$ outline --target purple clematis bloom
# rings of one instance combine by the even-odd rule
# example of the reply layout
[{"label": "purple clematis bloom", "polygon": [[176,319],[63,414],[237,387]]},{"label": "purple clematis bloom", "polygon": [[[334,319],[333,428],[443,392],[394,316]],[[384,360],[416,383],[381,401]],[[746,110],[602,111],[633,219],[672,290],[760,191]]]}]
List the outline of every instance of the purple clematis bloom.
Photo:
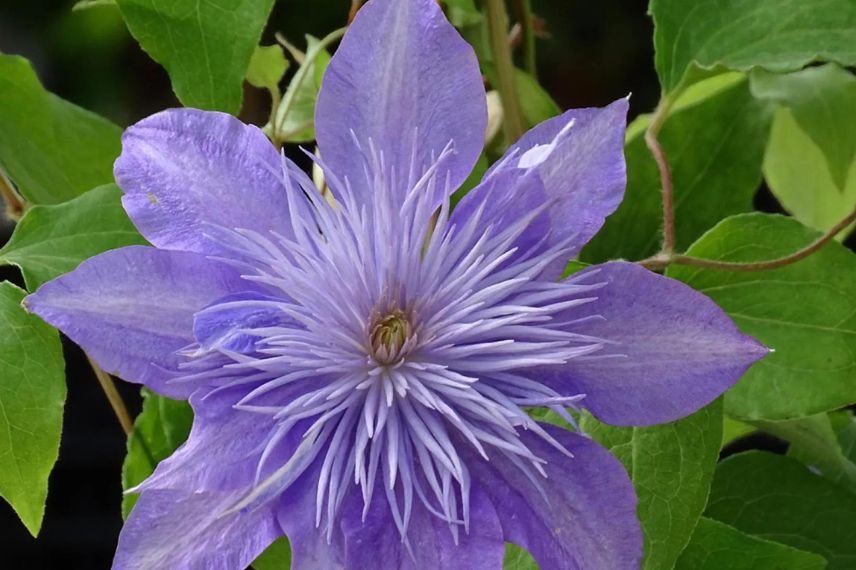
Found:
[{"label": "purple clematis bloom", "polygon": [[584,435],[532,421],[525,408],[543,406],[574,422],[567,410],[582,407],[613,425],[649,425],[685,417],[722,394],[766,349],[742,334],[709,299],[681,284],[626,262],[604,263],[559,281],[563,268],[619,204],[625,184],[623,145],[627,100],[621,99],[604,108],[572,110],[535,128],[516,143],[452,211],[448,197],[465,180],[482,149],[486,118],[484,90],[476,58],[432,0],[370,0],[360,12],[331,61],[318,99],[316,122],[320,159],[336,203],[327,204],[304,173],[274,149],[260,130],[227,115],[186,109],[161,112],[127,129],[115,171],[128,215],[154,247],[129,247],[101,254],[28,296],[27,306],[85,348],[106,370],[168,396],[189,399],[196,414],[190,439],[139,487],[140,498],[120,537],[114,568],[242,569],[280,535],[290,538],[295,568],[427,568],[500,569],[506,540],[527,548],[543,568],[633,568],[642,560],[642,540],[633,488],[619,461]]}]

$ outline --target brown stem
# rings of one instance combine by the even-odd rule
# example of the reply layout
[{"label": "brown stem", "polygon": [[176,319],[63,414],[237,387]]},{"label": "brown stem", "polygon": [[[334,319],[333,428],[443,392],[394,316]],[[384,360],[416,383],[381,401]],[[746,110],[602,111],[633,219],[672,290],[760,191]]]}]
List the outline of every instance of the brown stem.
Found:
[{"label": "brown stem", "polygon": [[499,91],[503,106],[505,120],[504,127],[509,144],[519,139],[525,133],[525,125],[516,86],[515,76],[511,48],[508,41],[508,19],[504,0],[485,0],[484,6],[488,22],[488,27],[492,52],[498,80],[497,90]]},{"label": "brown stem", "polygon": [[349,11],[348,20],[348,24],[352,23],[355,17],[363,2],[363,0],[351,0],[351,6]]},{"label": "brown stem", "polygon": [[667,255],[671,255],[675,246],[675,223],[673,182],[670,167],[664,150],[657,139],[659,132],[668,116],[671,106],[671,99],[663,97],[657,107],[644,136],[645,142],[656,162],[660,173],[662,192],[663,216],[663,237],[661,252]]},{"label": "brown stem", "polygon": [[8,218],[15,221],[19,220],[23,215],[27,207],[26,203],[15,190],[11,182],[1,170],[0,173],[0,194],[6,206],[6,214]]},{"label": "brown stem", "polygon": [[123,430],[126,435],[130,435],[133,430],[133,422],[130,417],[129,413],[120,395],[117,390],[113,380],[87,353],[87,358],[103,391],[109,402],[113,411]]},{"label": "brown stem", "polygon": [[659,254],[640,262],[640,264],[650,269],[662,269],[671,264],[677,264],[715,270],[748,272],[774,270],[795,263],[811,255],[819,250],[843,230],[856,221],[856,208],[851,213],[813,242],[805,247],[787,256],[771,260],[755,262],[731,262],[705,259],[679,254]]}]

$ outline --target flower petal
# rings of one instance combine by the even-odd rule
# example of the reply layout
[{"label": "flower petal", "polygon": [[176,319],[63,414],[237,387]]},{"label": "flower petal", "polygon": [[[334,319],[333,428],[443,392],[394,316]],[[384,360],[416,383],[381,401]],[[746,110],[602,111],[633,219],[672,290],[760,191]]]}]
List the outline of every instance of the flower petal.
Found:
[{"label": "flower petal", "polygon": [[141,246],[133,246],[107,252],[83,262],[76,270],[47,283],[24,300],[28,309],[59,329],[83,348],[107,371],[132,382],[142,383],[167,396],[185,398],[192,387],[167,383],[174,375],[179,359],[174,352],[193,343],[193,314],[213,301],[230,293],[247,289],[251,285],[230,268],[191,252],[172,252]]},{"label": "flower petal", "polygon": [[503,567],[504,543],[499,518],[486,493],[474,484],[470,492],[470,532],[459,526],[457,545],[448,524],[427,510],[418,498],[414,498],[407,532],[408,544],[403,544],[379,477],[369,510],[363,519],[363,498],[359,487],[353,484],[339,514],[340,522],[330,544],[322,531],[315,528],[315,497],[314,486],[318,475],[309,471],[281,500],[279,520],[292,544],[293,568],[374,568],[380,560],[392,570],[418,570],[432,568],[471,570],[492,570]]},{"label": "flower petal", "polygon": [[257,127],[245,124],[228,114],[190,109],[172,109],[155,114],[129,127],[122,137],[122,153],[115,163],[114,172],[117,182],[124,192],[123,205],[139,231],[154,245],[160,248],[219,254],[221,247],[206,236],[206,224],[263,231],[274,230],[286,234],[290,232],[289,212],[284,188],[279,179],[282,168],[280,156],[266,137]]},{"label": "flower petal", "polygon": [[245,568],[271,543],[282,534],[272,508],[265,507],[245,512],[228,512],[239,493],[190,493],[172,490],[154,490],[143,492],[122,529],[113,565],[113,570],[149,570],[154,568],[192,570],[231,570]]},{"label": "flower petal", "polygon": [[549,425],[541,426],[574,456],[569,457],[536,435],[525,431],[521,432],[521,439],[535,455],[547,461],[544,467],[548,477],[534,476],[541,490],[508,458],[497,452],[490,453],[490,461],[484,461],[472,448],[465,448],[473,480],[483,489],[496,509],[506,541],[515,543],[527,549],[542,568],[562,570],[638,568],[642,557],[642,533],[635,511],[637,500],[631,483],[622,465],[607,451],[586,437]]},{"label": "flower petal", "polygon": [[252,291],[245,291],[223,297],[194,315],[194,334],[201,347],[207,350],[223,349],[240,353],[248,353],[253,350],[257,341],[260,337],[252,333],[252,329],[290,325],[298,325],[294,319],[270,306],[282,300]]},{"label": "flower petal", "polygon": [[[263,445],[275,427],[274,421],[267,415],[238,410],[232,407],[244,392],[237,390],[221,390],[216,393],[208,395],[195,394],[189,399],[194,409],[193,427],[187,440],[169,457],[158,464],[153,474],[134,490],[146,492],[154,490],[179,490],[190,493],[241,490],[247,493],[255,481],[256,470]],[[216,458],[216,468],[212,468],[211,458]]]},{"label": "flower petal", "polygon": [[574,311],[574,318],[598,315],[575,326],[573,330],[607,340],[604,349],[591,355],[572,360],[565,365],[535,371],[530,375],[562,393],[587,395],[581,403],[602,421],[617,425],[648,425],[672,421],[688,415],[712,401],[736,382],[750,365],[768,353],[767,349],[750,337],[741,333],[727,315],[710,299],[679,282],[656,274],[634,264],[623,262],[613,262],[585,270],[571,278],[574,282],[607,283],[598,292],[598,299]]},{"label": "flower petal", "polygon": [[[463,227],[467,220],[481,211],[478,228],[473,234],[481,236],[490,229],[496,233],[502,232],[516,223],[526,223],[525,219],[540,208],[544,208],[547,202],[547,195],[538,173],[532,170],[513,167],[505,167],[494,170],[461,199],[450,216],[449,225],[453,227]],[[522,256],[535,255],[548,247],[545,237],[546,231],[552,224],[547,210],[529,221],[527,226],[511,246],[517,250],[502,267],[509,265]],[[562,261],[560,267],[551,270],[547,279],[558,278],[567,262]]]},{"label": "flower petal", "polygon": [[500,168],[514,168],[533,169],[538,172],[552,206],[550,213],[552,224],[549,243],[553,244],[574,237],[567,256],[572,258],[601,227],[606,217],[616,209],[621,201],[626,183],[626,172],[623,150],[628,102],[624,97],[603,108],[572,109],[533,128],[506,152],[505,158],[492,168],[488,175]]},{"label": "flower petal", "polygon": [[362,7],[329,64],[317,101],[315,124],[321,157],[339,179],[347,179],[359,202],[370,203],[375,191],[366,176],[364,157],[370,144],[383,156],[390,182],[401,188],[402,195],[423,175],[450,142],[454,141],[455,154],[443,162],[438,178],[441,188],[449,175],[450,192],[466,179],[482,150],[487,118],[485,92],[475,53],[446,19],[435,0],[371,0]]}]

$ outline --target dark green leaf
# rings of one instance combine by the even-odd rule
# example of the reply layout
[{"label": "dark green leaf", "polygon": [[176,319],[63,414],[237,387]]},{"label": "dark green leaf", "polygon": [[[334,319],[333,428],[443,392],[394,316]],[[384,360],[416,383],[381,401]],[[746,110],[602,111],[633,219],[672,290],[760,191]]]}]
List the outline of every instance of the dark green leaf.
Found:
[{"label": "dark green leaf", "polygon": [[278,89],[278,85],[289,65],[280,45],[271,45],[269,46],[257,46],[250,61],[246,76],[247,81],[252,85],[259,88],[263,88],[274,90]]},{"label": "dark green leaf", "polygon": [[20,221],[8,243],[0,251],[0,263],[11,263],[21,268],[28,288],[32,291],[45,282],[73,269],[85,259],[107,250],[129,245],[146,243],[130,222],[120,203],[121,192],[116,185],[108,184],[86,193],[64,204],[49,206],[36,206],[30,209]]},{"label": "dark green leaf", "polygon": [[[732,76],[708,80],[715,89],[705,90],[703,98],[691,94],[693,103],[679,105],[664,125],[659,137],[671,165],[674,180],[677,242],[678,249],[686,248],[705,231],[727,215],[751,210],[753,197],[760,183],[762,158],[770,121],[770,113],[766,105],[753,98],[746,80],[734,83]],[[628,183],[624,200],[616,213],[609,217],[603,229],[583,251],[582,260],[596,262],[619,258],[641,259],[655,253],[658,248],[662,215],[660,174],[643,138],[643,129],[635,126],[625,147],[628,175]]]},{"label": "dark green leaf", "polygon": [[[856,204],[856,160],[852,164],[843,190],[834,182],[828,166],[828,161],[819,147],[800,127],[789,108],[781,108],[776,111],[763,166],[765,178],[770,189],[785,209],[789,211],[797,220],[810,227],[825,231],[836,225]],[[852,230],[853,226],[838,234],[838,239],[842,239]],[[852,128],[856,131],[856,122],[851,121]]]},{"label": "dark green leaf", "polygon": [[734,527],[743,532],[765,539],[783,543],[799,549],[819,554],[828,560],[830,569],[852,569],[856,560],[856,527],[853,523],[856,512],[856,497],[830,482],[812,473],[803,465],[794,459],[759,451],[752,451],[727,458],[718,466],[711,490],[710,500],[705,515]]},{"label": "dark green leaf", "polygon": [[643,568],[654,570],[671,567],[688,542],[707,501],[708,493],[722,438],[722,403],[718,400],[700,411],[677,422],[644,428],[621,428],[602,424],[586,414],[581,421],[581,428],[614,453],[628,470],[639,498],[638,514],[645,534],[645,557]]},{"label": "dark green leaf", "polygon": [[679,558],[675,568],[679,570],[820,570],[827,567],[827,562],[822,556],[745,534],[734,528],[712,519],[702,517],[688,545]]},{"label": "dark green leaf", "polygon": [[757,66],[780,72],[797,70],[813,61],[835,61],[845,65],[856,65],[856,3],[850,0],[713,0],[693,2],[685,0],[651,0],[650,10],[655,22],[656,67],[664,93],[670,93],[687,81],[687,74],[694,65],[709,69],[719,66],[745,71]]},{"label": "dark green leaf", "polygon": [[48,478],[58,455],[66,390],[62,349],[57,331],[23,309],[21,303],[26,293],[6,281],[0,284],[0,363],[0,466],[0,495],[11,504],[31,534],[36,535],[41,525],[48,488]]},{"label": "dark green leaf", "polygon": [[288,570],[291,566],[291,556],[290,545],[286,537],[282,537],[270,545],[252,564],[253,570]]},{"label": "dark green leaf", "polygon": [[[776,351],[753,366],[726,395],[726,412],[736,418],[779,420],[798,418],[839,408],[856,401],[853,380],[856,361],[856,255],[833,241],[818,252],[799,262],[779,269],[761,272],[732,272],[673,266],[666,273],[710,297],[731,316],[740,328]],[[816,239],[819,234],[790,218],[756,213],[732,217],[720,223],[691,247],[687,254],[700,258],[737,262],[746,262],[775,259],[799,250]]]},{"label": "dark green leaf", "polygon": [[98,185],[112,182],[112,163],[120,152],[120,128],[109,121],[72,104],[44,90],[29,63],[23,58],[0,54],[0,164],[25,199],[33,204],[53,204],[66,201]]},{"label": "dark green leaf", "polygon": [[[191,407],[187,402],[174,400],[143,390],[143,409],[135,421],[134,430],[128,440],[128,449],[122,470],[122,486],[126,490],[139,484],[151,474],[158,463],[171,455],[186,439],[189,434],[193,417]],[[136,494],[124,494],[122,505],[123,518],[127,516],[137,499]]]},{"label": "dark green leaf", "polygon": [[788,454],[809,466],[828,479],[856,493],[856,465],[849,460],[843,451],[828,414],[820,414],[799,419],[775,422],[765,421],[753,422],[760,428],[789,443]]},{"label": "dark green leaf", "polygon": [[273,0],[116,0],[131,33],[150,56],[165,67],[170,76],[174,90],[180,101],[186,106],[237,113],[241,106],[243,80],[273,4]]}]

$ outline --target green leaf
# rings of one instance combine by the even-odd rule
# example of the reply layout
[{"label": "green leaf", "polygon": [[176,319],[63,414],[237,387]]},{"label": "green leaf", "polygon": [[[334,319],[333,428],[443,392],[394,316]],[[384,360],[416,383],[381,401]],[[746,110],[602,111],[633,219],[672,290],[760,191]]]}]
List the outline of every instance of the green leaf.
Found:
[{"label": "green leaf", "polygon": [[611,450],[627,469],[639,498],[638,513],[645,536],[645,556],[643,568],[653,570],[671,568],[686,545],[705,506],[722,439],[722,403],[719,400],[690,416],[672,423],[643,428],[620,428],[600,423],[588,415],[582,416],[581,429]]},{"label": "green leaf", "polygon": [[299,68],[292,78],[276,113],[275,119],[277,126],[277,139],[283,142],[300,143],[312,142],[315,138],[314,123],[315,106],[323,75],[331,58],[328,52],[323,48],[322,41],[307,34],[307,51]]},{"label": "green leaf", "polygon": [[54,95],[43,88],[28,61],[20,57],[0,54],[0,161],[0,165],[26,200],[34,204],[53,204],[66,201],[98,185],[112,182],[112,163],[120,152],[120,129],[110,121],[74,105]]},{"label": "green leaf", "polygon": [[291,556],[290,545],[287,538],[283,536],[272,543],[252,564],[253,570],[285,570],[291,567]]},{"label": "green leaf", "polygon": [[505,556],[503,566],[504,570],[539,570],[539,566],[529,552],[518,546],[510,543],[506,543]]},{"label": "green leaf", "polygon": [[856,463],[856,418],[849,414],[845,414],[847,419],[845,420],[840,428],[836,430],[838,440],[844,456],[852,463]]},{"label": "green leaf", "polygon": [[66,203],[50,206],[36,206],[30,209],[20,221],[9,241],[0,251],[0,263],[13,264],[21,268],[28,288],[34,290],[43,283],[73,269],[82,261],[104,251],[124,246],[146,243],[129,220],[120,202],[121,192],[113,183],[92,190]]},{"label": "green leaf", "polygon": [[725,416],[723,419],[723,432],[722,447],[725,447],[736,440],[756,431],[755,426]]},{"label": "green leaf", "polygon": [[[762,158],[771,115],[767,105],[752,98],[747,79],[734,83],[733,76],[711,79],[705,96],[691,94],[696,103],[677,105],[658,137],[669,159],[674,181],[677,248],[682,249],[688,246],[705,231],[726,216],[751,210],[753,197],[760,183]],[[633,128],[634,137],[625,144],[628,178],[624,200],[616,212],[608,218],[604,227],[582,252],[583,261],[598,262],[616,258],[641,259],[655,253],[658,248],[662,215],[661,185],[659,171],[644,141],[643,129]]]},{"label": "green leaf", "polygon": [[822,556],[794,548],[775,542],[751,536],[723,523],[702,516],[687,548],[682,553],[675,567],[676,570],[821,570],[827,567],[827,562]]},{"label": "green leaf", "polygon": [[[523,116],[528,127],[533,127],[550,118],[561,114],[562,110],[532,75],[521,69],[515,67],[514,76]],[[498,85],[498,78],[494,64],[482,61],[481,66],[491,84]]]},{"label": "green leaf", "polygon": [[36,536],[41,526],[48,487],[48,478],[58,455],[66,390],[62,349],[57,331],[33,315],[28,314],[20,305],[26,293],[8,282],[1,282],[0,287],[0,363],[0,473],[0,495],[10,503],[32,535]]},{"label": "green leaf", "polygon": [[[135,420],[134,429],[128,440],[127,454],[122,469],[122,487],[126,490],[139,484],[153,472],[158,463],[171,455],[188,437],[193,419],[192,409],[187,402],[172,400],[144,389],[142,393],[144,398],[142,411]],[[123,517],[127,517],[137,499],[137,495],[128,493],[123,496],[122,507]]]},{"label": "green leaf", "polygon": [[828,560],[830,570],[853,568],[856,561],[856,527],[853,523],[856,512],[856,497],[830,482],[812,473],[795,459],[758,451],[752,451],[727,458],[718,466],[711,490],[710,500],[705,515],[732,526],[741,531],[765,539],[780,542],[799,549],[819,554]]},{"label": "green leaf", "polygon": [[808,68],[799,72],[782,75],[757,70],[751,74],[751,85],[754,96],[775,101],[789,108],[798,125],[807,134],[823,153],[837,189],[844,189],[856,154],[856,76],[834,64],[827,65]]},{"label": "green leaf", "polygon": [[753,422],[760,428],[790,443],[788,454],[814,469],[828,479],[856,493],[856,464],[852,463],[843,451],[828,414],[820,414],[800,419],[776,422],[764,421]]},{"label": "green leaf", "polygon": [[[856,361],[856,255],[834,241],[804,260],[779,269],[760,272],[734,272],[675,266],[669,268],[667,275],[682,281],[710,297],[726,311],[741,329],[776,351],[754,365],[725,396],[726,412],[735,418],[779,420],[793,419],[836,409],[856,401],[853,383]],[[792,253],[814,241],[820,234],[787,217],[756,213],[727,218],[706,234],[687,251],[689,255],[701,258],[734,262],[747,262],[775,259]]]},{"label": "green leaf", "polygon": [[150,56],[167,69],[177,98],[186,106],[227,112],[235,114],[240,110],[242,97],[242,84],[255,49],[272,7],[274,0],[116,0],[131,33]]},{"label": "green leaf", "polygon": [[443,4],[447,6],[447,16],[452,24],[457,27],[476,25],[482,22],[484,18],[476,6],[474,0],[443,0]]},{"label": "green leaf", "polygon": [[833,61],[846,65],[856,65],[856,3],[850,0],[709,0],[694,2],[683,0],[651,0],[650,10],[655,22],[655,64],[664,93],[670,93],[692,80],[692,66],[698,66],[704,69],[719,67],[745,71],[755,67],[781,72],[797,70],[814,61]]},{"label": "green leaf", "polygon": [[257,46],[250,61],[246,76],[247,81],[255,87],[273,90],[277,90],[279,82],[285,73],[289,65],[282,50],[281,46],[275,44],[268,46]]},{"label": "green leaf", "polygon": [[[843,190],[833,181],[826,158],[821,150],[800,127],[789,108],[781,108],[776,111],[763,166],[765,178],[770,189],[785,209],[804,224],[822,231],[832,228],[856,205],[856,160],[851,165],[850,172]],[[836,236],[841,240],[852,230],[853,225]],[[852,120],[850,125],[856,125]]]}]

